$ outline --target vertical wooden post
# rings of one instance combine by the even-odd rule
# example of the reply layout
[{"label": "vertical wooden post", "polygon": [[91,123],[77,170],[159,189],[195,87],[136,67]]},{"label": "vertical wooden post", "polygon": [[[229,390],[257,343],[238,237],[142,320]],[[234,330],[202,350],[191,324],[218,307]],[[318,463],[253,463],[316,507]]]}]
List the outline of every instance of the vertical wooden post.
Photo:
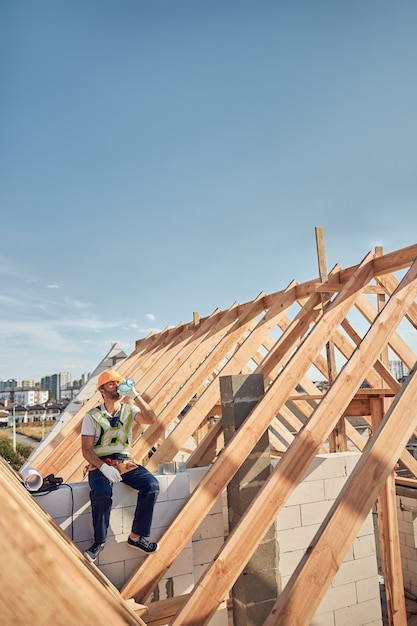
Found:
[{"label": "vertical wooden post", "polygon": [[[395,486],[395,475],[392,471],[378,497],[378,519],[381,541],[388,620],[388,626],[404,626],[407,622],[403,579],[397,517]],[[371,397],[370,401],[372,425],[374,433],[384,416],[384,398]]]},{"label": "vertical wooden post", "polygon": [[[395,473],[392,471],[378,497],[378,515],[381,540],[388,619],[388,626],[400,626],[407,622],[402,569],[398,529],[398,523],[396,503],[395,480]],[[385,398],[372,398],[371,403],[371,416],[374,433],[381,420],[393,400]],[[385,307],[386,298],[384,294],[377,294],[378,313]],[[389,361],[388,356],[388,346],[386,346],[380,354],[380,360],[388,368]],[[380,256],[384,253],[382,247],[375,247],[376,256]],[[384,381],[381,377],[381,388],[387,387]]]},{"label": "vertical wooden post", "polygon": [[206,417],[201,423],[198,427],[195,434],[195,438],[197,446],[199,445],[207,434],[208,432],[208,418]]},{"label": "vertical wooden post", "polygon": [[[385,305],[386,299],[385,294],[379,293],[377,295],[377,304],[378,312],[380,312]],[[381,362],[388,368],[388,346],[385,346],[381,353],[380,358]],[[375,248],[375,256],[382,256],[383,252],[383,248],[379,246]],[[385,388],[387,386],[381,376],[381,388]],[[385,412],[388,407],[386,402],[384,406]]]},{"label": "vertical wooden post", "polygon": [[[342,417],[336,425],[333,431],[329,436],[329,446],[330,452],[348,451],[344,416]],[[324,232],[322,227],[315,227],[318,262],[319,276],[322,283],[328,282],[327,265],[324,238]],[[330,387],[337,375],[337,371],[335,355],[335,350],[333,338],[329,338],[329,340],[326,344],[326,351],[328,371],[328,382]],[[321,294],[323,310],[331,298],[331,294],[324,292]]]}]

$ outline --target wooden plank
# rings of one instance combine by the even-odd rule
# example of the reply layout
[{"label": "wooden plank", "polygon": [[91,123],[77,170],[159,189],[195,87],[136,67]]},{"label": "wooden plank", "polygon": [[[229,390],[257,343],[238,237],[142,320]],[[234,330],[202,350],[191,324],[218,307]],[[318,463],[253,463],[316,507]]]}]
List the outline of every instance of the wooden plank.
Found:
[{"label": "wooden plank", "polygon": [[[386,600],[388,616],[388,623],[392,626],[400,626],[407,622],[407,616],[405,600],[398,524],[395,485],[395,471],[393,470],[388,477],[378,497],[378,522],[380,531],[383,561],[384,565],[384,579]],[[370,402],[372,410],[371,418],[374,432],[382,421],[384,413],[389,406],[389,400],[381,398],[371,398]],[[380,357],[380,361],[386,371],[389,364],[388,346],[386,346]],[[386,296],[379,294],[377,297],[378,313],[385,305]],[[393,339],[406,345],[398,334],[394,333]],[[379,246],[376,252],[382,256],[383,250]],[[406,449],[402,452],[401,457],[409,453]],[[382,372],[381,378],[383,387],[385,380]],[[392,338],[389,345],[393,344]],[[414,458],[412,459],[417,468]]]},{"label": "wooden plank", "polygon": [[[407,621],[405,601],[398,527],[394,469],[389,475],[378,496],[378,523],[380,531],[384,576],[388,622],[389,626],[403,626]],[[372,410],[371,417],[375,433],[383,420],[384,412],[384,399],[371,398],[371,405]]]},{"label": "wooden plank", "polygon": [[[380,256],[376,255],[373,262],[373,270],[374,277],[382,276],[386,274],[390,274],[411,267],[417,257],[417,244],[415,244]],[[344,283],[352,274],[355,270],[356,265],[351,267],[341,270],[339,274],[339,280]]]},{"label": "wooden plank", "polygon": [[[331,293],[333,294],[339,292],[344,283],[326,283],[324,284],[318,283],[316,287],[316,291],[320,293],[327,293],[327,294]],[[370,294],[385,294],[386,290],[382,287],[374,285],[368,285],[363,291],[363,293]]]},{"label": "wooden plank", "polygon": [[188,468],[202,467],[210,465],[215,459],[220,452],[224,445],[222,419],[221,416],[210,429],[207,435],[195,450],[190,455],[186,463]]},{"label": "wooden plank", "polygon": [[409,487],[407,488],[417,489],[417,479],[413,477],[412,478],[406,477],[400,477],[396,476],[395,480],[395,484],[400,486]]},{"label": "wooden plank", "polygon": [[279,453],[279,456],[283,456],[281,455],[287,450],[288,446],[284,445],[284,444],[274,433],[270,428],[268,431],[269,442],[270,444],[274,449],[275,450],[271,450],[271,456],[274,457],[273,453],[275,452]]},{"label": "wooden plank", "polygon": [[[417,243],[408,247],[403,248],[374,259],[373,264],[373,273],[375,277],[383,276],[389,274],[408,268],[414,261],[417,257]],[[297,285],[296,290],[296,298],[310,297],[316,290],[321,281],[317,278]],[[335,282],[343,285],[348,281],[357,269],[359,265],[355,265],[344,269],[339,269],[335,275]]]},{"label": "wooden plank", "polygon": [[376,257],[374,261],[374,276],[379,276],[393,273],[411,266],[417,257],[417,245],[415,244],[396,251]]},{"label": "wooden plank", "polygon": [[0,458],[0,497],[2,505],[2,514],[0,518],[0,547],[2,562],[2,573],[0,589],[1,623],[18,626],[54,624],[60,626],[71,624],[86,626],[97,623],[106,626],[147,626],[121,598],[116,589],[100,571],[97,567],[90,563],[41,507],[33,496],[21,486],[9,469],[6,462]]},{"label": "wooden plank", "polygon": [[[417,355],[407,344],[398,333],[394,333],[390,339],[389,346],[405,364],[410,369],[412,368],[417,359]],[[371,324],[377,315],[377,311],[370,301],[364,297],[358,298],[357,305],[356,305],[358,309]]]},{"label": "wooden plank", "polygon": [[346,433],[348,438],[353,444],[357,449],[361,453],[367,444],[369,439],[365,439],[365,437],[359,434],[359,432],[350,424],[348,420],[346,420],[345,429],[346,427]]},{"label": "wooden plank", "polygon": [[[391,295],[398,285],[398,281],[396,277],[392,275],[385,275],[376,277],[377,281],[383,286],[387,294]],[[407,312],[406,319],[411,323],[414,328],[417,328],[417,305],[415,302]]]},{"label": "wooden plank", "polygon": [[270,425],[286,443],[287,447],[291,444],[294,439],[294,436],[275,416],[272,420]]},{"label": "wooden plank", "polygon": [[[205,625],[213,614],[219,597],[231,587],[263,536],[304,474],[315,455],[318,447],[325,439],[354,395],[362,380],[365,373],[388,340],[417,294],[417,261],[408,272],[380,315],[317,408],[313,415],[291,445],[255,499],[232,532],[213,563],[203,575],[191,595],[189,600],[173,621],[171,626],[189,626],[196,623]],[[310,333],[303,344],[314,343],[317,350],[316,335],[324,324],[328,330],[339,324],[341,316],[346,317],[346,303],[353,304],[353,292],[357,292],[369,276],[366,259],[360,270],[352,276],[352,280],[345,286],[352,299],[342,291],[326,312],[323,318]],[[226,450],[232,443],[233,451],[237,454],[244,438],[248,439],[248,427],[255,417],[259,420],[258,405],[244,423],[245,427],[238,431],[219,459],[227,458]],[[281,389],[289,384],[291,366],[297,359],[297,352],[277,380]],[[206,475],[201,484],[206,488],[217,462]],[[307,618],[299,621],[273,622],[280,624],[308,624]],[[326,575],[321,568],[315,568],[316,580]],[[307,351],[299,351],[301,360],[305,358],[313,346],[308,346]],[[308,605],[310,601],[300,597],[298,605]],[[270,392],[266,392],[264,401],[269,399]],[[265,411],[265,401],[259,405]],[[365,492],[363,480],[360,489]],[[264,513],[260,517],[259,509]]]},{"label": "wooden plank", "polygon": [[[415,404],[415,398],[417,391],[417,376],[415,372],[401,390],[384,418],[371,444],[366,449],[307,550],[266,620],[263,626],[275,626],[287,624],[300,625],[309,624],[314,614],[372,506],[377,496],[395,465],[399,454],[406,444],[417,423],[417,410]],[[403,614],[402,621],[396,622],[398,626],[406,624],[406,619]]]},{"label": "wooden plank", "polygon": [[[167,626],[188,598],[190,594],[186,594],[177,596],[149,603],[148,605],[141,605],[133,604],[136,614],[143,615],[146,620],[146,626]],[[218,609],[221,610],[227,608],[227,599],[220,603]]]},{"label": "wooden plank", "polygon": [[[324,230],[320,227],[316,227],[316,243],[318,259],[319,275],[322,283],[328,283],[327,265],[324,238]],[[334,343],[333,339],[331,336],[326,344],[328,374],[327,379],[331,385],[337,374]],[[334,434],[334,450],[346,450],[346,440],[344,430],[344,425],[343,420],[336,427]],[[331,299],[331,294],[324,291],[322,293],[322,304],[324,309]],[[331,440],[331,451],[332,449],[332,438]]]}]

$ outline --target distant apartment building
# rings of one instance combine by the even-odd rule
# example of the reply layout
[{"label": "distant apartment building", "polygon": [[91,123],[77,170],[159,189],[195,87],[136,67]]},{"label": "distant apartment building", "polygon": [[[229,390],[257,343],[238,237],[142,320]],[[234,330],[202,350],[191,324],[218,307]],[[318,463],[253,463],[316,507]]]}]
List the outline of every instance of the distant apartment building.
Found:
[{"label": "distant apartment building", "polygon": [[10,379],[6,380],[1,380],[0,383],[0,392],[8,390],[11,390],[21,386],[21,381],[19,381],[15,379]]},{"label": "distant apartment building", "polygon": [[82,387],[86,384],[89,379],[91,375],[90,373],[83,373],[80,378],[68,383],[65,386],[61,387],[61,400],[71,400],[75,397]]},{"label": "distant apartment building", "polygon": [[36,385],[34,379],[28,379],[26,380],[22,380],[20,386],[23,388],[33,388],[40,385]]},{"label": "distant apartment building", "polygon": [[40,382],[35,382],[34,379],[20,380],[16,379],[0,380],[0,398],[12,403],[21,403],[26,405],[37,404],[42,404],[51,399],[58,400],[72,400],[78,392],[90,378],[91,373],[83,373],[80,378],[72,382],[70,372],[60,372],[42,378]]},{"label": "distant apartment building", "polygon": [[21,381],[16,379],[0,380],[0,399],[6,404],[18,404],[31,405],[48,402],[49,397],[49,393],[46,389],[42,389],[38,386],[35,386],[34,380],[29,380]]},{"label": "distant apartment building", "polygon": [[16,403],[28,406],[38,404],[43,404],[47,402],[49,398],[49,391],[44,389],[37,388],[25,389],[19,387],[6,391],[0,391],[0,399],[5,401],[5,403]]},{"label": "distant apartment building", "polygon": [[399,381],[403,380],[409,373],[409,369],[405,366],[403,362],[398,360],[390,360],[389,363],[389,369],[392,375]]},{"label": "distant apartment building", "polygon": [[55,374],[41,378],[40,384],[41,388],[49,390],[52,397],[58,400],[64,397],[63,393],[67,387],[71,382],[71,374],[68,372],[62,372]]},{"label": "distant apartment building", "polygon": [[6,380],[0,380],[0,391],[9,391],[17,388],[28,389],[39,387],[39,383],[36,385],[34,379],[21,380],[13,379]]}]

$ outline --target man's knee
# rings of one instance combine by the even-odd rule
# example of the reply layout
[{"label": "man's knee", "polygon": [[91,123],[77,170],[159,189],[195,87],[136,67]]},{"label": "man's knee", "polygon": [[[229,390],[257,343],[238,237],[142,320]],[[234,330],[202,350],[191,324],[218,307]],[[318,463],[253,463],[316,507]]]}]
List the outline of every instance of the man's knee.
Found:
[{"label": "man's knee", "polygon": [[160,487],[158,481],[153,474],[149,474],[147,478],[147,480],[146,493],[150,495],[153,494],[156,496],[159,494]]},{"label": "man's knee", "polygon": [[156,478],[155,476],[151,475],[152,477],[152,490],[154,493],[159,494],[160,487],[159,482]]}]

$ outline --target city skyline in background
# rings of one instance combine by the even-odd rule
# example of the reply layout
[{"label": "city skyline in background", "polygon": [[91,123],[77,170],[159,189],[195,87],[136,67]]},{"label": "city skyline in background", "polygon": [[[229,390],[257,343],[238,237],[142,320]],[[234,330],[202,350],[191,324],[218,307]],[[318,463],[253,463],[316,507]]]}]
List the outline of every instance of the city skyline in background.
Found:
[{"label": "city skyline in background", "polygon": [[[42,403],[53,398],[57,400],[71,400],[88,381],[91,375],[90,373],[83,373],[80,378],[72,380],[71,372],[59,372],[42,378],[38,381],[31,379],[24,380],[12,379],[0,380],[0,401],[17,402],[24,404]],[[47,396],[44,395],[47,391]],[[30,399],[34,400],[33,403]]]}]

